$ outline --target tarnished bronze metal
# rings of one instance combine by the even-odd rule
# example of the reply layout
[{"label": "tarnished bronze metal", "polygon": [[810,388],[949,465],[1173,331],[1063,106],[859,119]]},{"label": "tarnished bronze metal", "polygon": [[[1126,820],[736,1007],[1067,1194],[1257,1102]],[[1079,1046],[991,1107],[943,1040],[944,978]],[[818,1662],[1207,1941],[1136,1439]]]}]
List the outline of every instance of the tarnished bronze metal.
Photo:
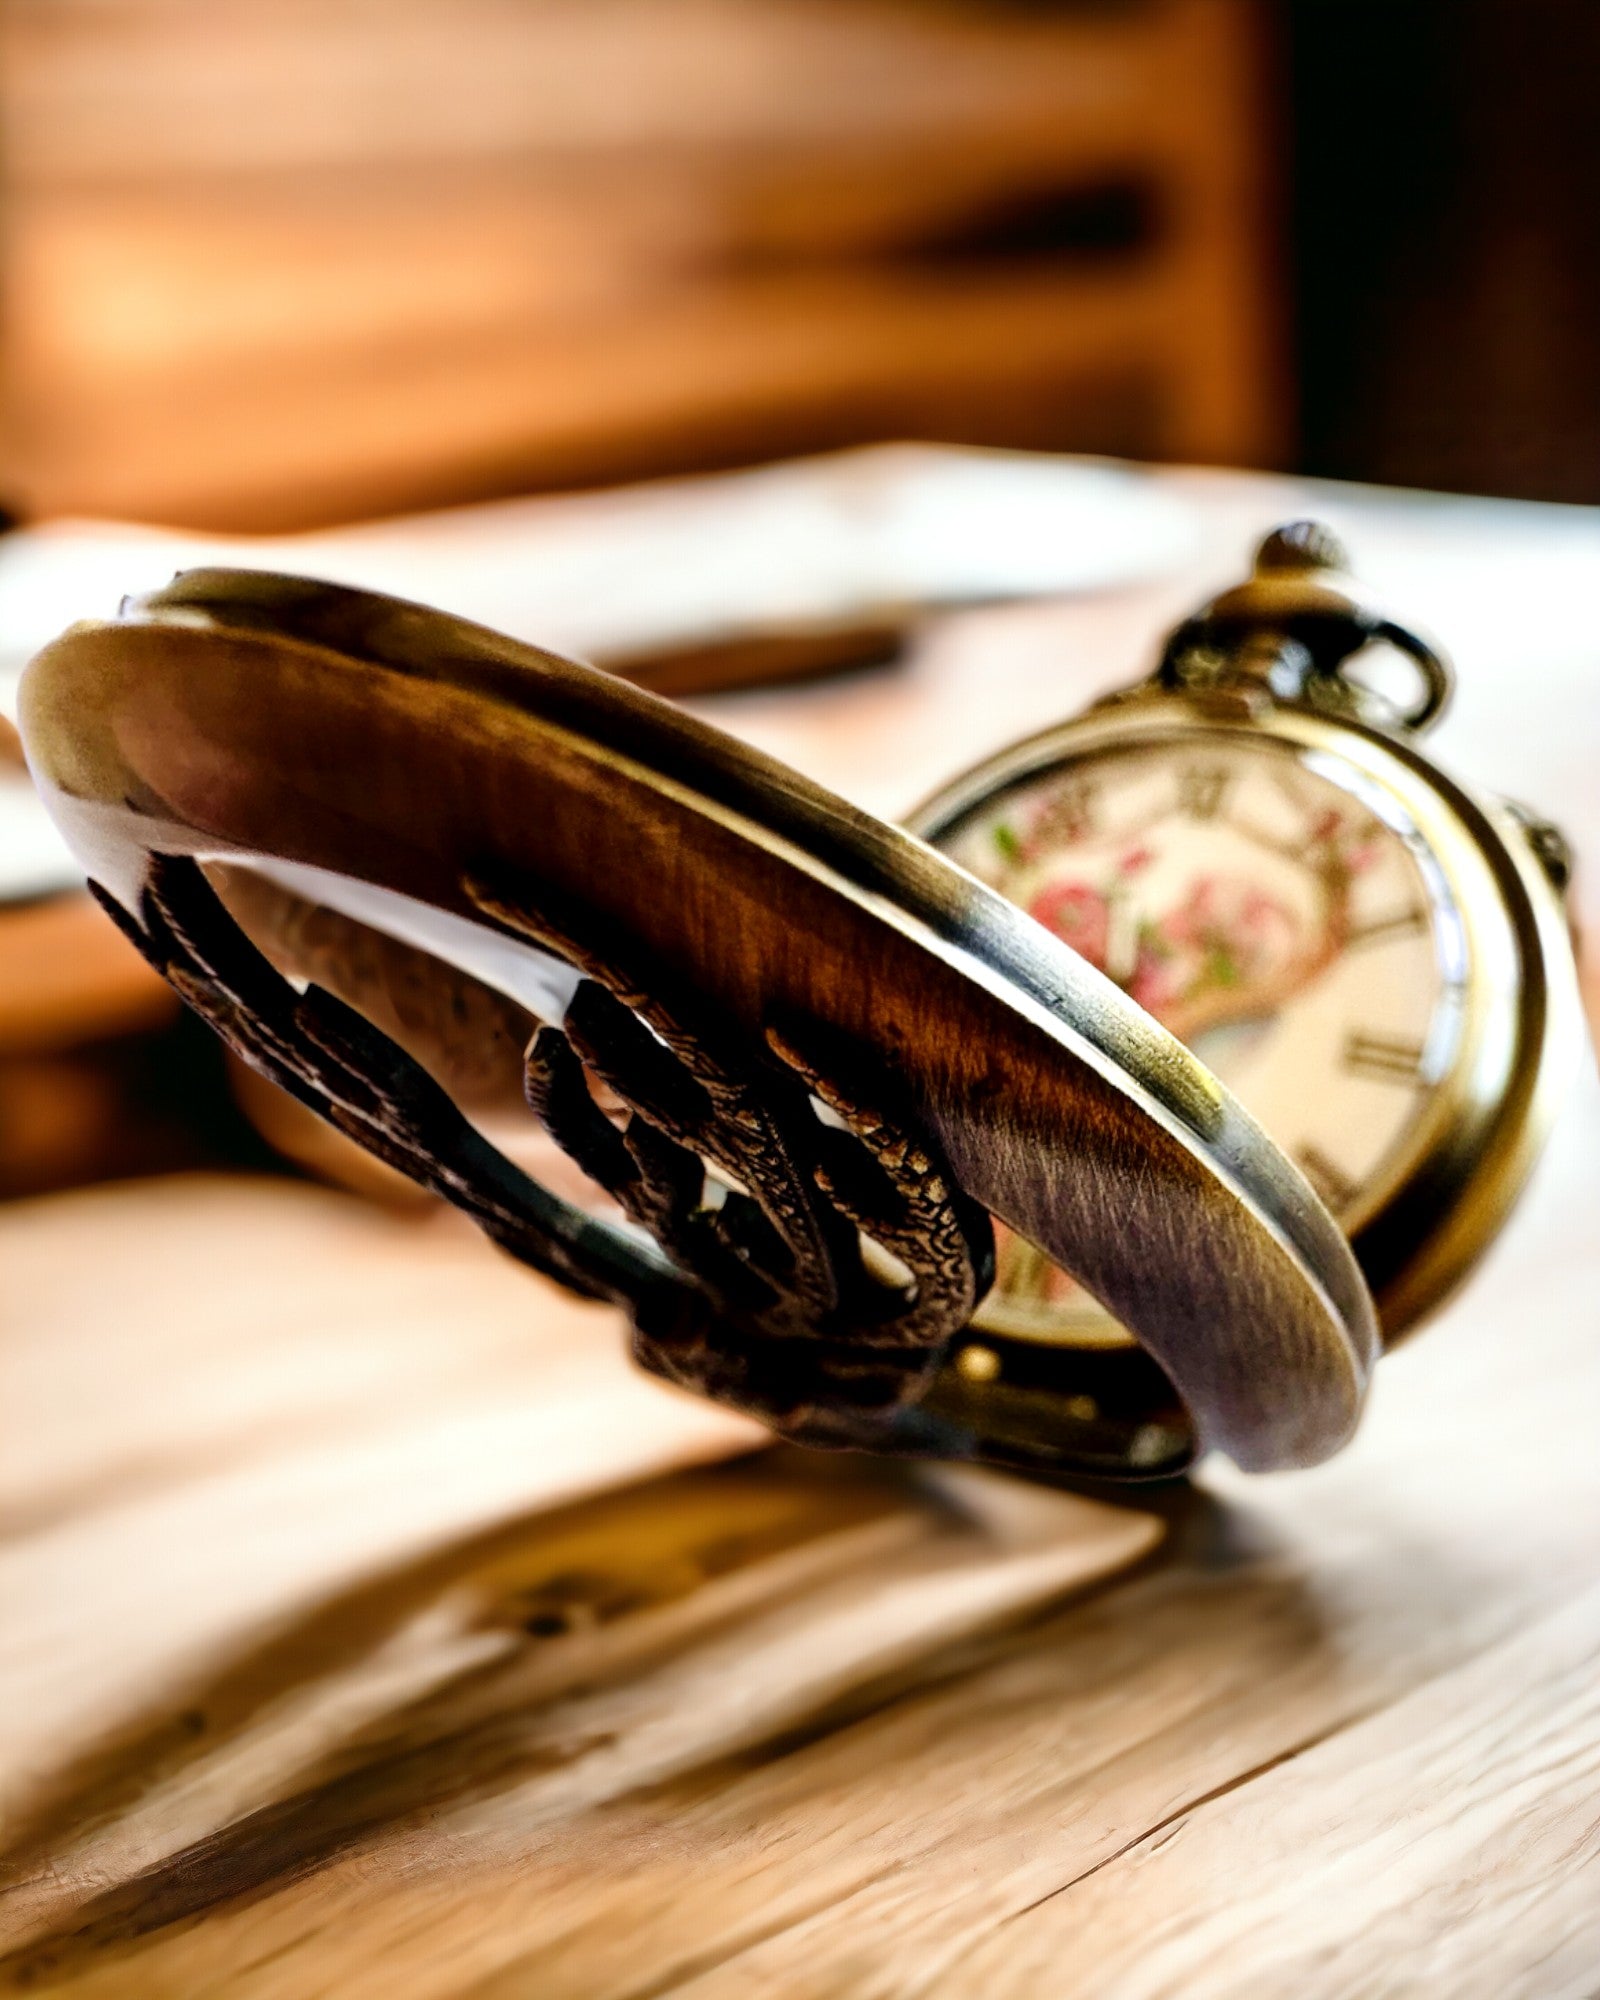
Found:
[{"label": "tarnished bronze metal", "polygon": [[[811,1440],[1122,1476],[1170,1474],[1211,1444],[1252,1468],[1309,1463],[1339,1447],[1354,1426],[1377,1343],[1370,1301],[1345,1241],[1304,1180],[1195,1058],[1089,964],[931,849],[637,689],[417,606],[290,578],[195,572],[110,623],[76,627],[35,661],[23,690],[24,733],[45,798],[103,894],[150,957],[246,1058],[382,1158],[460,1204],[499,1244],[574,1288],[627,1305],[644,1362]],[[1039,1243],[1097,1296],[1137,1342],[1101,1351],[1053,1350],[971,1330],[988,1271],[988,1214]],[[596,1190],[593,1207],[558,1198],[493,1148],[454,1097],[449,1022],[456,1002],[509,1055],[519,1012],[533,1026],[515,1080]],[[349,952],[322,940],[309,973],[296,958],[308,904],[348,928]],[[240,894],[240,870],[268,891]]]}]

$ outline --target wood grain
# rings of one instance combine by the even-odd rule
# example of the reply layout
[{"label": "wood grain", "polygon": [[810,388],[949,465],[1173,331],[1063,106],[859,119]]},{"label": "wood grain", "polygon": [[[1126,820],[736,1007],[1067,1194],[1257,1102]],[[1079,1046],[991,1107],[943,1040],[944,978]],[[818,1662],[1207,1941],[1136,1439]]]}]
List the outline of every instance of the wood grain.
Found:
[{"label": "wood grain", "polygon": [[[926,1476],[750,1449],[752,1432],[623,1368],[614,1319],[562,1301],[446,1222],[388,1218],[327,1193],[259,1183],[178,1183],[46,1201],[1,1215],[0,1714],[9,1989],[111,1999],[742,2000],[1405,1996],[1585,2000],[1600,1962],[1595,1820],[1600,1632],[1600,1381],[1593,1190],[1600,1181],[1600,1092],[1588,1076],[1505,1240],[1427,1333],[1383,1364],[1356,1444],[1316,1472],[1251,1481],[1213,1463],[1161,1519],[973,1474]],[[1464,775],[1527,795],[1595,847],[1592,599],[1600,548],[1592,515],[1177,477],[1205,505],[1207,542],[1192,571],[1149,590],[950,622],[900,677],[740,702],[738,726],[878,810],[904,805],[948,768],[951,731],[968,755],[1128,674],[1160,626],[1231,570],[1250,535],[1290,512],[1328,513],[1386,582],[1455,642],[1463,685],[1439,749]]]},{"label": "wood grain", "polygon": [[[1139,1558],[1160,1538],[1156,1519],[970,1471],[912,1477],[890,1466],[773,1453],[696,1471],[703,1460],[748,1450],[758,1435],[697,1401],[656,1389],[624,1363],[620,1323],[490,1258],[450,1219],[407,1227],[337,1199],[287,1187],[188,1183],[19,1207],[4,1221],[10,1402],[29,1422],[6,1475],[8,1676],[25,1697],[4,1707],[7,1941],[57,1935],[11,1962],[15,1979],[113,1954],[150,1890],[172,1921],[302,1878],[311,1847],[328,1863],[363,1855],[389,1820],[418,1825],[516,1793],[515,1819],[532,1830],[774,1745],[949,1670],[964,1641]],[[192,1307],[227,1291],[224,1268],[249,1270],[242,1325]],[[139,1295],[103,1353],[105,1286]],[[62,1253],[87,1233],[97,1246],[92,1269]],[[171,1594],[185,1610],[151,1618],[153,1597]],[[196,1503],[206,1526],[199,1544],[181,1523]],[[142,1878],[132,1902],[106,1883]]]}]

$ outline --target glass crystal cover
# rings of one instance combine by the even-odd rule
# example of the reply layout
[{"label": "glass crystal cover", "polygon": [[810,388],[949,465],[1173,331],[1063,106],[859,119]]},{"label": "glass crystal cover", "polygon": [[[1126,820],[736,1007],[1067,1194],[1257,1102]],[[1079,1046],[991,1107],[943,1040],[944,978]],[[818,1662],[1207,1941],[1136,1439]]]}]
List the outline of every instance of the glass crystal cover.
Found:
[{"label": "glass crystal cover", "polygon": [[[1400,802],[1339,756],[1262,736],[1218,733],[1098,749],[1016,781],[963,813],[935,843],[1097,966],[1198,1054],[1289,1153],[1348,1232],[1371,1214],[1405,1160],[1459,1042],[1466,975],[1462,929],[1441,870]],[[1072,1281],[1029,1245],[1002,1232],[999,1273],[984,1319],[1010,1332],[1109,1340],[1119,1337]]]}]

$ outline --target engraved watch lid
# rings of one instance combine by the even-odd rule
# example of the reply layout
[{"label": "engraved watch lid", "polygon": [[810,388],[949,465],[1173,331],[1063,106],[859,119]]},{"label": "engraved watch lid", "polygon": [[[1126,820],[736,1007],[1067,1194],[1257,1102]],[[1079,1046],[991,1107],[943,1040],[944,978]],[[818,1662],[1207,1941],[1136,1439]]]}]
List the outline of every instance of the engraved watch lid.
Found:
[{"label": "engraved watch lid", "polygon": [[[821,1440],[1124,1472],[1175,1470],[1198,1441],[1253,1469],[1315,1462],[1353,1429],[1377,1346],[1371,1304],[1346,1241],[1297,1171],[1194,1057],[1068,946],[924,844],[662,701],[620,681],[413,604],[301,580],[208,569],[127,607],[118,622],[77,625],[37,657],[22,686],[22,730],[44,799],[88,872],[150,955],[249,1059],[378,1152],[461,1203],[500,1243],[571,1284],[630,1305],[650,1364]],[[339,913],[351,937],[399,940],[423,980],[446,963],[545,1025],[527,1054],[527,1084],[549,1127],[624,1211],[620,1222],[580,1214],[503,1161],[422,1069],[326,989],[361,1000],[359,974],[326,955],[308,989],[281,979],[216,897],[217,862],[244,866],[292,900]],[[1040,1405],[1062,1436],[1007,1444],[991,1362],[963,1357],[961,1333],[986,1276],[984,1211],[1004,1219],[1083,1282],[1141,1344],[1124,1359],[1058,1354]],[[1151,1357],[1181,1398],[1192,1433],[1155,1442],[1106,1368],[1164,1387]]]}]

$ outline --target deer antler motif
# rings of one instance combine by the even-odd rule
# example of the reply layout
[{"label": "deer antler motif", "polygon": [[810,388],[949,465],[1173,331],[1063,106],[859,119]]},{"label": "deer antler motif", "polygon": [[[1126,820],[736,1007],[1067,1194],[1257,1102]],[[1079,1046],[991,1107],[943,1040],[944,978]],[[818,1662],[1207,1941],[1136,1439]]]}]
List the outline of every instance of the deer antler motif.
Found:
[{"label": "deer antler motif", "polygon": [[[558,1146],[623,1211],[624,1224],[591,1214],[547,1191],[486,1140],[425,1068],[343,1000],[315,983],[300,991],[251,943],[192,858],[154,855],[135,918],[101,889],[95,894],[136,946],[245,1061],[394,1168],[463,1209],[501,1248],[577,1292],[627,1307],[640,1363],[669,1379],[717,1397],[808,1443],[885,1447],[897,1415],[926,1388],[949,1341],[965,1327],[993,1276],[993,1232],[986,1212],[960,1191],[936,1144],[910,1112],[853,1081],[848,1053],[807,1023],[773,1024],[758,1047],[627,946],[511,883],[469,880],[463,889],[487,921],[559,955],[582,976],[562,1024],[539,1027],[525,1052],[526,1097]],[[619,1113],[604,1111],[590,1082],[603,1086]]]}]

